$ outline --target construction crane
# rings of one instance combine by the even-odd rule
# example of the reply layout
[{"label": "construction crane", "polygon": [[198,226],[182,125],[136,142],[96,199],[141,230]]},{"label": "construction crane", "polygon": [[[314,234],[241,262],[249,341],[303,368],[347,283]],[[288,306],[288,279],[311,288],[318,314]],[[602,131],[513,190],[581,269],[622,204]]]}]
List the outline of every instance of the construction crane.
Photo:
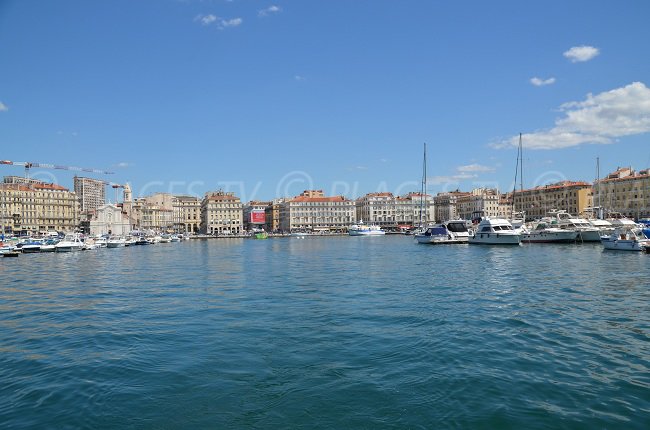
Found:
[{"label": "construction crane", "polygon": [[123,190],[125,187],[125,186],[120,184],[112,183],[106,183],[105,181],[106,184],[111,186],[115,191],[115,204],[117,204],[118,200],[118,189],[122,188]]},{"label": "construction crane", "polygon": [[29,170],[32,168],[37,168],[54,169],[74,171],[94,173],[103,174],[107,175],[110,174],[114,174],[114,172],[107,171],[96,169],[84,168],[67,166],[50,164],[45,163],[27,162],[18,162],[6,160],[0,160],[0,164],[7,165],[23,166],[25,170],[25,176],[28,180],[29,176]]}]

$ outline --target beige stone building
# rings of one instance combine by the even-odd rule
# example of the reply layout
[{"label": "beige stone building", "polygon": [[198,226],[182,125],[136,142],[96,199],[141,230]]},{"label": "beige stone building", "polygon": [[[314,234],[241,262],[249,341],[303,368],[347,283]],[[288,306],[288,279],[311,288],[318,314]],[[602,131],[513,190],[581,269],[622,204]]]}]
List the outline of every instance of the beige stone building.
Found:
[{"label": "beige stone building", "polygon": [[148,198],[136,198],[131,201],[123,204],[128,215],[131,223],[134,229],[139,230],[170,231],[173,229],[173,210],[164,206],[160,206],[152,202],[148,201]]},{"label": "beige stone building", "polygon": [[172,196],[172,206],[173,230],[179,233],[199,233],[201,221],[201,199],[193,196]]},{"label": "beige stone building", "polygon": [[625,168],[619,168],[614,172],[608,175],[603,179],[595,183],[593,189],[593,202],[594,206],[600,206],[604,208],[606,212],[614,212],[619,213],[625,216],[638,219],[650,217],[650,168],[636,172],[630,167]]},{"label": "beige stone building", "polygon": [[239,197],[237,197],[231,192],[216,191],[206,194],[201,203],[201,220],[200,229],[201,233],[213,235],[228,235],[241,234],[243,231],[243,208]]},{"label": "beige stone building", "polygon": [[435,209],[435,222],[441,222],[458,219],[459,217],[458,209],[457,205],[458,199],[468,197],[472,194],[465,192],[457,191],[439,193],[434,197]]},{"label": "beige stone building", "polygon": [[50,184],[32,180],[25,184],[15,183],[6,183],[0,184],[0,231],[17,234],[34,234],[57,231],[70,232],[75,230],[79,224],[79,203],[76,194],[57,184]]},{"label": "beige stone building", "polygon": [[463,193],[457,196],[456,203],[456,214],[458,218],[465,220],[473,220],[483,216],[492,217],[499,217],[500,201],[501,195],[497,189],[479,188],[467,193]]},{"label": "beige stone building", "polygon": [[547,215],[550,210],[564,210],[573,215],[579,215],[592,206],[592,188],[591,184],[584,182],[563,181],[556,183],[537,187],[530,189],[514,192],[514,206],[516,212],[524,212],[527,220],[538,219]]},{"label": "beige stone building", "polygon": [[346,231],[356,220],[355,202],[342,196],[326,197],[322,190],[306,190],[301,194],[280,204],[280,229],[285,232],[306,231],[320,232],[333,231]]},{"label": "beige stone building", "polygon": [[394,195],[389,192],[377,192],[375,193],[370,193],[358,198],[355,203],[356,209],[356,218],[358,222],[362,221],[365,223],[378,225],[382,227],[389,228],[397,226],[396,217],[396,200]]}]

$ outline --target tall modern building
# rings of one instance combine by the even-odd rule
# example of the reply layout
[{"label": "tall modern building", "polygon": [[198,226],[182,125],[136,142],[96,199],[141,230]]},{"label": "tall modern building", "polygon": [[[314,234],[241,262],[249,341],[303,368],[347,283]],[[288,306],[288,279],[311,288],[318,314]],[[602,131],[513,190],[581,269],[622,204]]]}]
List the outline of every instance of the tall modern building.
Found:
[{"label": "tall modern building", "polygon": [[95,211],[99,207],[106,203],[105,185],[106,186],[104,181],[95,179],[75,176],[74,179],[74,191],[79,199],[81,212]]}]

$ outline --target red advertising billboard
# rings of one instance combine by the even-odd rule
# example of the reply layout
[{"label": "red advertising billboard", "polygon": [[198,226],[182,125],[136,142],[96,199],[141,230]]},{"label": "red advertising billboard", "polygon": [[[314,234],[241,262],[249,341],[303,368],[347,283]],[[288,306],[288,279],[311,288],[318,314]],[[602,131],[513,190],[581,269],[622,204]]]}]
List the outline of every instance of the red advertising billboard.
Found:
[{"label": "red advertising billboard", "polygon": [[253,224],[265,224],[265,212],[261,210],[255,210],[250,212],[250,223]]}]

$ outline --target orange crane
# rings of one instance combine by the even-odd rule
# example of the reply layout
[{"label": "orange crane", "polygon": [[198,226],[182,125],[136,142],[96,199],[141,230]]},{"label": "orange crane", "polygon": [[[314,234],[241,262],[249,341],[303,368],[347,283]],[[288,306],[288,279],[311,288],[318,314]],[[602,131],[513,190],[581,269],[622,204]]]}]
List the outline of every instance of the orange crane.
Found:
[{"label": "orange crane", "polygon": [[23,166],[25,170],[25,177],[29,179],[29,170],[32,168],[39,168],[54,169],[75,171],[95,173],[102,174],[114,174],[114,172],[107,171],[96,169],[84,168],[67,166],[50,164],[45,163],[27,162],[18,162],[6,160],[0,160],[0,164],[7,165]]}]

